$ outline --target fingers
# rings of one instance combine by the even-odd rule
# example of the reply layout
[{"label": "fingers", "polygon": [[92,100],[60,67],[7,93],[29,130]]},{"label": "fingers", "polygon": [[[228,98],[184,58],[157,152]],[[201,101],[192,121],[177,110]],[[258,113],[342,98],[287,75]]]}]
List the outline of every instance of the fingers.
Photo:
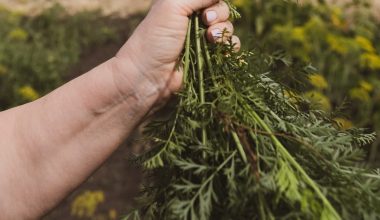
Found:
[{"label": "fingers", "polygon": [[220,2],[208,8],[203,11],[202,16],[204,24],[209,25],[213,25],[220,22],[224,22],[228,20],[230,15],[230,13],[228,5],[223,1]]},{"label": "fingers", "polygon": [[210,42],[216,43],[225,42],[233,35],[234,29],[234,28],[231,22],[229,21],[224,21],[226,22],[217,23],[209,27],[207,31],[207,37]]},{"label": "fingers", "polygon": [[233,24],[228,20],[230,15],[230,11],[228,5],[223,1],[221,1],[209,7],[204,10],[202,14],[203,21],[205,25],[209,26],[207,33],[207,37],[210,42],[215,43],[222,43],[220,42],[228,43],[232,43],[235,51],[239,51],[241,47],[241,43],[238,37],[233,35],[234,31]]},{"label": "fingers", "polygon": [[240,51],[241,47],[241,42],[239,38],[240,37],[238,37],[234,35],[233,37],[232,35],[231,42],[232,44],[235,52],[236,52]]}]

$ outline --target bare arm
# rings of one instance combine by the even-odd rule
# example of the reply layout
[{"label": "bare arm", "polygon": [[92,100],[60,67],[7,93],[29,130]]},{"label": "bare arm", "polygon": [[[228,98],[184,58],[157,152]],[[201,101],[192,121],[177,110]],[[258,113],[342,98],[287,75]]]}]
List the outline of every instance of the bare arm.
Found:
[{"label": "bare arm", "polygon": [[[185,39],[188,20],[187,16],[195,10],[212,5],[219,0],[157,0],[147,17],[120,51],[118,55],[87,73],[59,88],[50,94],[34,102],[0,113],[0,219],[36,219],[59,202],[72,190],[85,180],[96,168],[100,166],[131,132],[156,103],[166,96],[179,89],[181,84],[182,74],[174,69]],[[209,36],[212,41],[212,27],[220,29],[225,27],[231,29],[232,25],[226,21],[228,17],[228,7],[223,4],[210,7],[220,15],[211,21],[204,20],[210,25]]]},{"label": "bare arm", "polygon": [[[47,204],[51,205],[59,201],[76,186],[83,182],[90,173],[96,168],[116,149],[135,127],[158,99],[159,93],[156,86],[141,78],[138,72],[128,60],[124,59],[121,66],[116,57],[112,59],[79,78],[67,84],[48,95],[37,101],[0,114],[0,121],[4,122],[0,127],[3,138],[0,139],[0,177],[8,177],[0,179],[0,189],[9,189],[1,191],[1,198],[11,198],[11,200],[0,199],[0,209],[11,213],[24,214],[31,218],[45,211]],[[35,213],[28,213],[31,209]]]}]

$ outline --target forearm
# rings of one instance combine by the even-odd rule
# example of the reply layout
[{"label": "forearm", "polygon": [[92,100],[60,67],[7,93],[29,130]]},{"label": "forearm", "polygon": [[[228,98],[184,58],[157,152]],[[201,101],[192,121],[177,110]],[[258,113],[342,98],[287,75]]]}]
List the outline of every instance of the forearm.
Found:
[{"label": "forearm", "polygon": [[[9,128],[14,130],[11,140],[0,140],[0,194],[0,216],[4,213],[16,214],[20,217],[33,218],[50,208],[50,205],[55,204],[75,187],[86,179],[122,142],[148,112],[157,100],[160,94],[158,87],[145,78],[128,59],[119,60],[114,58],[37,101],[3,113],[14,126]],[[4,192],[4,189],[11,189]]]},{"label": "forearm", "polygon": [[[215,41],[214,31],[227,29],[232,34],[233,26],[228,20],[229,14],[228,6],[222,1],[218,4],[219,0],[156,0],[153,5],[150,12],[118,54],[119,58],[114,58],[86,74],[76,79],[37,101],[0,114],[0,148],[0,219],[34,219],[51,208],[83,181],[115,150],[150,110],[156,102],[180,89],[183,74],[181,70],[176,72],[175,68],[181,53],[188,28],[188,16],[194,12],[210,6],[203,14],[208,26],[207,37],[211,42]],[[214,16],[207,16],[208,12],[214,12]],[[234,43],[234,37],[230,40]]]}]

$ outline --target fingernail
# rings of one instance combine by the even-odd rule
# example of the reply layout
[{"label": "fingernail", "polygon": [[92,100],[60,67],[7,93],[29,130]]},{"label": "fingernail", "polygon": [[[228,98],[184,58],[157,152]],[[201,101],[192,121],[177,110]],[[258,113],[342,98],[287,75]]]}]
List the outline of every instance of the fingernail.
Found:
[{"label": "fingernail", "polygon": [[215,29],[211,31],[211,33],[214,39],[216,40],[222,37],[222,31],[221,33],[220,29]]},{"label": "fingernail", "polygon": [[215,20],[216,20],[217,16],[217,13],[214,11],[208,11],[206,14],[206,16],[207,22],[211,23],[212,22]]}]

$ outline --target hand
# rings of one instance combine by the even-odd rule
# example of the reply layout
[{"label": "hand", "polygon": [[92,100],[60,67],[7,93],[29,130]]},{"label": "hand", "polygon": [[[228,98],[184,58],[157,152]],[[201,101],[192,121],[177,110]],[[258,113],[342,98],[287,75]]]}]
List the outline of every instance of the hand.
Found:
[{"label": "hand", "polygon": [[230,14],[228,6],[224,1],[214,0],[155,0],[148,15],[138,27],[134,33],[118,54],[119,62],[123,62],[124,58],[129,58],[139,72],[149,81],[152,87],[156,87],[161,94],[161,98],[179,90],[181,86],[183,74],[181,70],[177,71],[175,69],[176,63],[183,48],[188,26],[189,18],[187,17],[194,12],[203,9],[202,17],[204,23],[208,26],[207,37],[210,42],[220,41],[220,36],[222,32],[226,30],[226,35],[232,36],[232,42],[236,45],[237,51],[240,47],[240,42],[238,37],[232,35],[233,31],[233,25],[228,19]]},{"label": "hand", "polygon": [[[85,74],[75,79],[36,101],[5,112],[0,113],[0,172],[0,219],[36,219],[60,202],[64,197],[82,182],[111,155],[130,134],[162,96],[168,95],[180,88],[183,74],[174,70],[184,44],[188,25],[188,16],[195,11],[208,7],[203,12],[203,20],[209,27],[206,35],[210,41],[215,42],[214,36],[219,36],[226,29],[232,35],[233,25],[228,21],[229,11],[225,3],[217,0],[156,0],[148,15],[125,45],[116,56]],[[240,46],[238,37],[232,37],[233,42]]]}]

